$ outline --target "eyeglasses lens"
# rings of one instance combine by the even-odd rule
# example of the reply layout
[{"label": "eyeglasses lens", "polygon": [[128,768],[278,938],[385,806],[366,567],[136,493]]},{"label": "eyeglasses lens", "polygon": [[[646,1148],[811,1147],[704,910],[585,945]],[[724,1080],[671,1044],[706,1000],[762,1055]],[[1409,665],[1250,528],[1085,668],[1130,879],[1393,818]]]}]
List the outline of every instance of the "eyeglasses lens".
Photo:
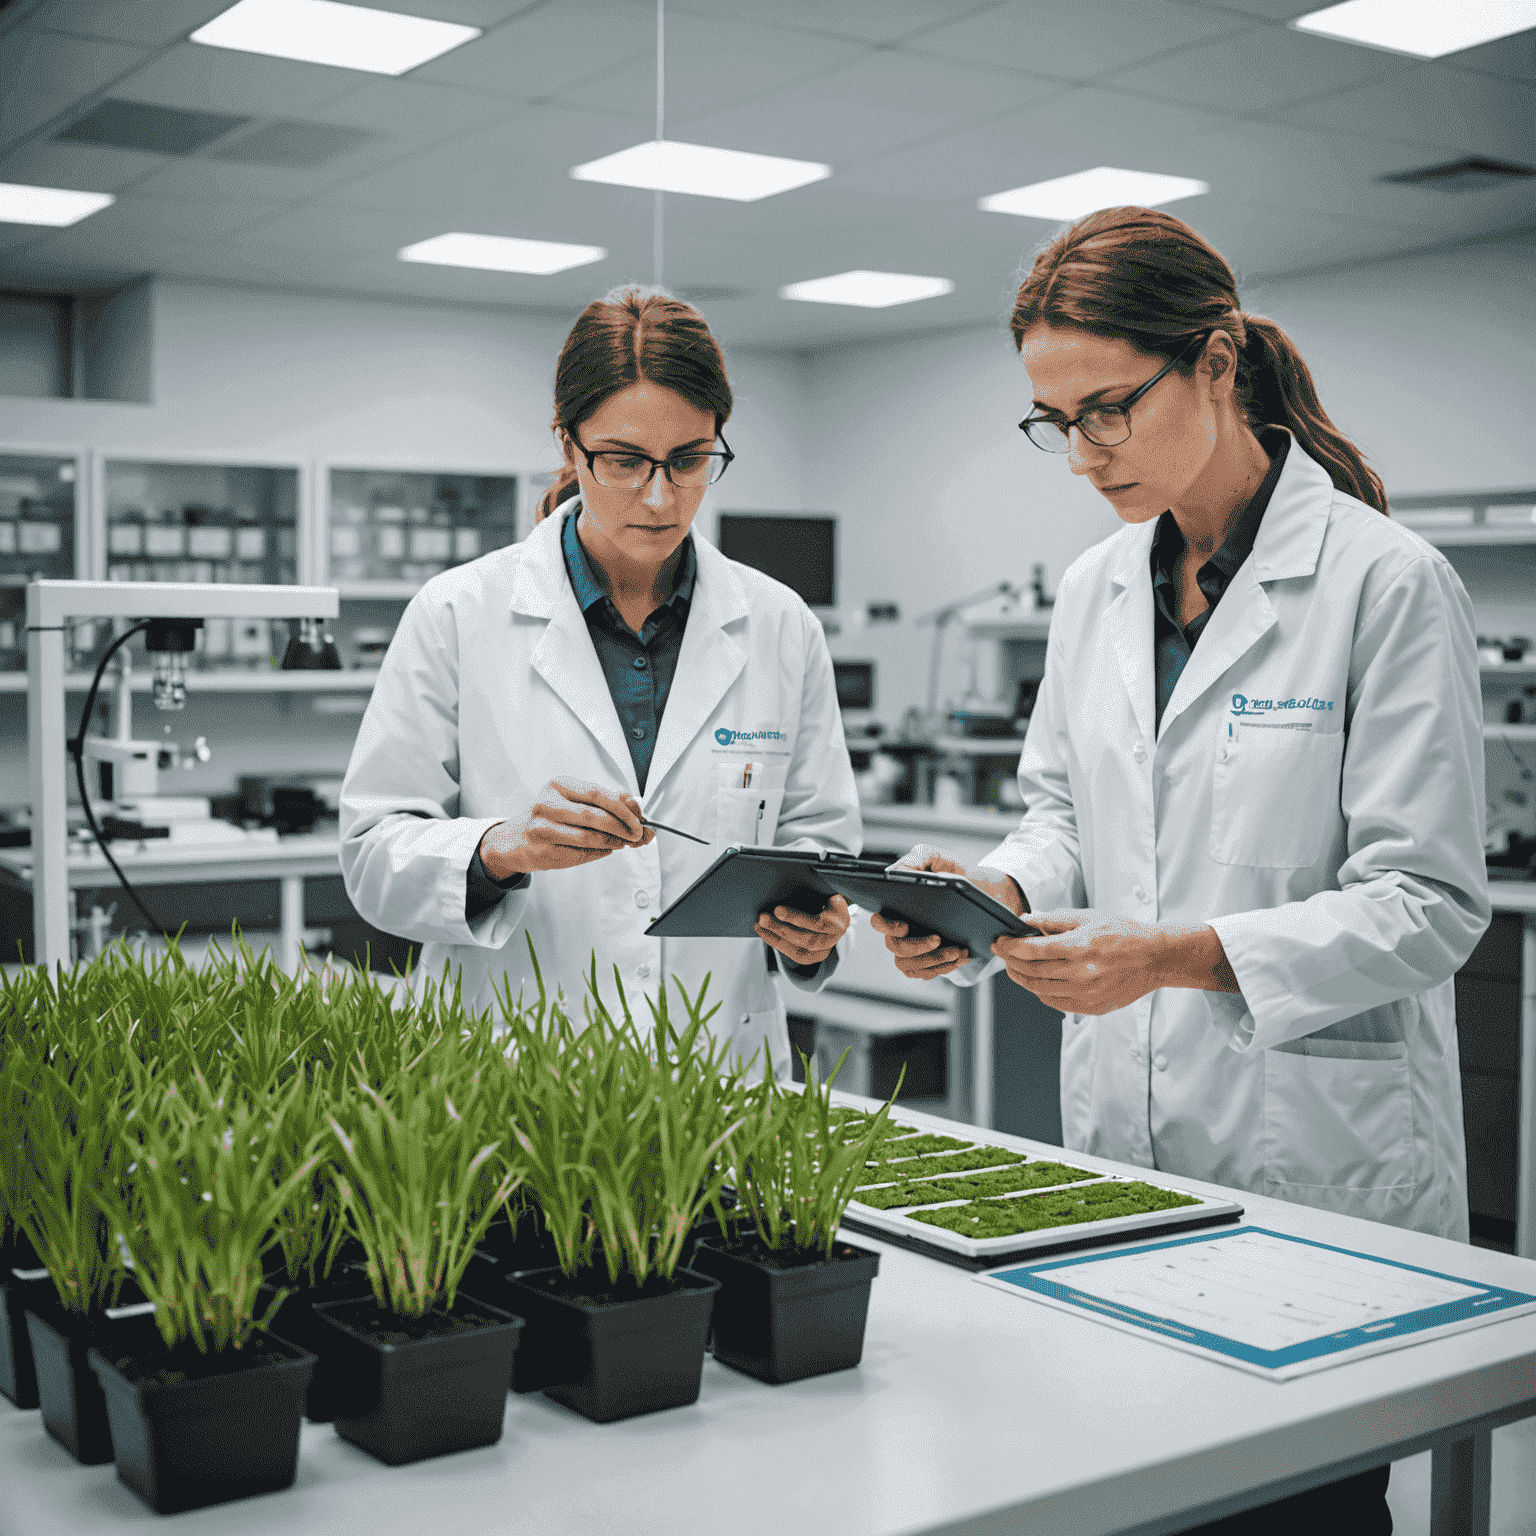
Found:
[{"label": "eyeglasses lens", "polygon": [[1110,410],[1089,411],[1080,418],[1079,425],[1085,436],[1097,446],[1114,446],[1127,440],[1130,435],[1128,418],[1125,412]]},{"label": "eyeglasses lens", "polygon": [[[637,489],[648,484],[654,468],[649,460],[634,455],[599,453],[593,456],[592,469],[599,484],[614,489]],[[722,454],[698,454],[684,456],[670,461],[669,474],[673,486],[685,488],[701,488],[715,482],[723,472],[726,460]]]},{"label": "eyeglasses lens", "polygon": [[1059,424],[1049,420],[1031,419],[1025,423],[1024,429],[1031,442],[1037,447],[1050,453],[1063,454],[1069,451],[1070,443],[1068,435]]}]

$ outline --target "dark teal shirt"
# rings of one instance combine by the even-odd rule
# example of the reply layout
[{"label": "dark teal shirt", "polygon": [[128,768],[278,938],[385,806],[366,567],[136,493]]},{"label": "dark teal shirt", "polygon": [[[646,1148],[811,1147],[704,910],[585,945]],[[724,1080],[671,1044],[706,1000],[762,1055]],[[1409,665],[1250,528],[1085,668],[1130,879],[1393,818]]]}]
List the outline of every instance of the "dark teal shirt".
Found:
[{"label": "dark teal shirt", "polygon": [[[561,532],[562,552],[577,604],[582,612],[625,735],[641,792],[645,789],[659,727],[677,667],[696,576],[696,556],[691,536],[685,540],[671,595],[648,618],[638,635],[626,624],[604,590],[577,535],[576,513],[566,510]],[[466,921],[472,923],[510,892],[528,883],[527,874],[496,882],[485,869],[477,847],[468,872],[466,890]]]},{"label": "dark teal shirt", "polygon": [[1233,578],[1251,553],[1263,517],[1281,473],[1290,442],[1289,433],[1274,431],[1260,433],[1260,441],[1271,458],[1269,470],[1244,511],[1240,514],[1222,545],[1198,571],[1195,579],[1209,606],[1184,626],[1178,622],[1179,596],[1176,576],[1177,562],[1185,547],[1184,537],[1170,510],[1160,515],[1151,550],[1151,572],[1155,604],[1154,631],[1156,725],[1158,729],[1168,702],[1197,642]]}]

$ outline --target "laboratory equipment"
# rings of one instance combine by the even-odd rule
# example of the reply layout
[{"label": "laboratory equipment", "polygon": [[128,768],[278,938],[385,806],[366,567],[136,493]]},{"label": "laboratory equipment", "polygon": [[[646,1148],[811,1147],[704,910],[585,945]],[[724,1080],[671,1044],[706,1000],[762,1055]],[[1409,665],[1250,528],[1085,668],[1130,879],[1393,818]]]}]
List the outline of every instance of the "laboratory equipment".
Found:
[{"label": "laboratory equipment", "polygon": [[[190,634],[206,616],[335,619],[339,606],[335,589],[270,585],[90,582],[38,579],[27,586],[28,734],[33,871],[32,876],[36,960],[48,966],[69,961],[70,931],[66,861],[66,748],[64,695],[65,629],[70,618],[130,618],[148,613],[154,617],[143,624],[148,640],[162,644],[154,702],[163,710],[178,710],[186,698],[180,659],[191,649]],[[121,763],[124,783],[130,766],[137,782],[158,789],[158,742],[155,759],[141,759],[131,750],[110,749],[105,757],[92,752],[95,762]],[[90,739],[86,734],[105,661],[104,657],[82,715],[81,736],[75,745],[80,776]],[[129,894],[132,889],[103,842],[103,850]],[[95,816],[88,793],[85,804],[88,817]],[[126,633],[113,646],[124,652]]]},{"label": "laboratory equipment", "polygon": [[828,514],[774,515],[723,511],[719,517],[717,546],[726,557],[757,569],[790,587],[812,608],[833,608],[836,604],[836,516]]}]

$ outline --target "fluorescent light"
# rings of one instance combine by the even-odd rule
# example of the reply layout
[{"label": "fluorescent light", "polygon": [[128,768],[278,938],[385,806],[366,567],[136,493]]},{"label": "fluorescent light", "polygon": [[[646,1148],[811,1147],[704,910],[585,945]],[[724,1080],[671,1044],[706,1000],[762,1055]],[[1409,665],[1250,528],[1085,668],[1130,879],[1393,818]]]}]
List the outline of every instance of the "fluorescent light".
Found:
[{"label": "fluorescent light", "polygon": [[1153,206],[1209,192],[1208,183],[1194,179],[1105,167],[1097,168],[1029,185],[982,198],[977,205],[982,210],[1050,220],[1072,220],[1103,208],[1126,205]]},{"label": "fluorescent light", "polygon": [[780,289],[780,297],[791,300],[872,308],[884,308],[948,294],[954,291],[954,283],[950,279],[862,270],[854,270],[839,274],[792,284]]},{"label": "fluorescent light", "polygon": [[571,169],[570,176],[574,179],[745,202],[751,202],[829,177],[832,173],[829,165],[665,140],[653,140]]},{"label": "fluorescent light", "polygon": [[190,35],[190,41],[206,45],[388,75],[400,75],[481,35],[479,28],[326,0],[241,0]]},{"label": "fluorescent light", "polygon": [[112,194],[68,190],[20,184],[0,183],[0,222],[57,227],[70,226],[111,205],[116,200]]},{"label": "fluorescent light", "polygon": [[608,252],[600,247],[459,232],[450,232],[405,247],[398,252],[399,260],[498,271],[548,275],[601,260]]},{"label": "fluorescent light", "polygon": [[1536,0],[1351,0],[1293,19],[1292,28],[1370,47],[1433,59],[1536,27]]}]

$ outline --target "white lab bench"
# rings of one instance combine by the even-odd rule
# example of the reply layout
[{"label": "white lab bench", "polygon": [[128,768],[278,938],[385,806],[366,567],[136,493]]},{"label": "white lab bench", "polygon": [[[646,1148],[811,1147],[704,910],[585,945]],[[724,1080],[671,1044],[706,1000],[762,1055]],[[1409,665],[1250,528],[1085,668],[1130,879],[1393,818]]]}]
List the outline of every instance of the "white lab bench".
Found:
[{"label": "white lab bench", "polygon": [[[1495,911],[1523,914],[1520,1003],[1518,1178],[1516,1201],[1516,1252],[1528,1258],[1536,1258],[1536,883],[1491,880],[1490,893]],[[943,846],[964,862],[975,862],[997,845],[1017,823],[1018,813],[975,808],[941,811],[929,806],[866,805],[863,809],[865,846],[904,851],[913,843],[928,842]],[[970,1056],[972,1076],[971,1117],[978,1125],[989,1125],[993,1122],[994,1066],[993,988],[986,985],[970,989],[971,1029]],[[895,980],[905,986],[932,987],[938,984],[908,983],[897,975]]]},{"label": "white lab bench", "polygon": [[[708,1360],[695,1406],[600,1426],[539,1396],[508,1398],[503,1440],[490,1448],[392,1470],[339,1439],[330,1426],[304,1426],[297,1483],[291,1491],[175,1517],[182,1536],[306,1533],[328,1536],[416,1536],[448,1530],[606,1536],[779,1536],[796,1531],[864,1536],[1038,1532],[1046,1536],[1159,1535],[1432,1448],[1433,1536],[1487,1536],[1491,1430],[1536,1413],[1536,1317],[1522,1316],[1278,1384],[977,1283],[967,1272],[854,1233],[851,1239],[881,1250],[861,1368],[774,1388]],[[155,1522],[109,1467],[82,1468],[46,1436],[37,1417],[0,1402],[0,1529],[36,1536],[102,1536]],[[1242,1193],[1250,1223],[1478,1280],[1536,1292],[1536,1263]],[[956,1122],[910,1116],[931,1128],[965,1132]],[[1050,1150],[1015,1138],[998,1138],[1028,1151]]]},{"label": "white lab bench", "polygon": [[[173,844],[167,840],[113,844],[113,854],[132,884],[145,886],[224,881],[279,880],[281,894],[279,963],[290,975],[297,969],[305,924],[303,883],[306,877],[339,875],[339,838],[333,834],[297,834],[272,841]],[[67,873],[69,889],[121,889],[112,870],[93,843],[68,859]],[[0,850],[0,881],[31,892],[33,863],[30,848]]]}]

